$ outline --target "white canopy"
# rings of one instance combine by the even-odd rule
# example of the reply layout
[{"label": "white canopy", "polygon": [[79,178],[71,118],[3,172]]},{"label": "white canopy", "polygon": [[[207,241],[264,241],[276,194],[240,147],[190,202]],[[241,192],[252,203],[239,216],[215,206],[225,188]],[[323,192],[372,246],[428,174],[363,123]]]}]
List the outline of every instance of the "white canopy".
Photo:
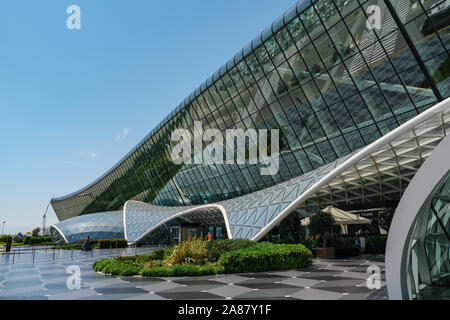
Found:
[{"label": "white canopy", "polygon": [[[371,224],[371,220],[345,211],[331,206],[329,206],[322,210],[322,212],[330,213],[333,217],[335,221],[334,225],[339,225],[362,224]],[[308,226],[310,223],[310,219],[309,217],[301,220],[301,225],[304,226]]]}]

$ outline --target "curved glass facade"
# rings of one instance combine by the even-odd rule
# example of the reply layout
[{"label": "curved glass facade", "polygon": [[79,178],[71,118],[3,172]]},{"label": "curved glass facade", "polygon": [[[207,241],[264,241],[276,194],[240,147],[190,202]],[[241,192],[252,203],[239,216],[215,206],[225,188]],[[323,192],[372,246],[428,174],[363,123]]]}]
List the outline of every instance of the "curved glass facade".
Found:
[{"label": "curved glass facade", "polygon": [[77,217],[72,218],[72,219],[60,222],[50,227],[50,233],[55,243],[75,243],[79,241],[85,240],[88,236],[92,239],[124,238],[124,232],[123,215],[121,211],[113,212],[99,213]]},{"label": "curved glass facade", "polygon": [[414,228],[413,236],[409,245],[408,288],[411,298],[426,299],[450,299],[450,171],[437,188],[434,194],[430,196],[429,205],[421,211]]},{"label": "curved glass facade", "polygon": [[[344,157],[376,140],[450,94],[450,63],[449,56],[450,40],[449,15],[441,14],[448,11],[448,1],[372,0],[319,0],[315,1],[300,1],[269,27],[197,89],[120,162],[103,176],[87,187],[71,195],[55,199],[52,205],[59,219],[63,220],[80,215],[119,210],[129,200],[141,201],[158,206],[185,206],[212,203],[241,196],[279,184],[317,169]],[[176,165],[170,159],[170,152],[174,144],[171,140],[173,130],[183,128],[193,131],[193,121],[202,121],[204,129],[217,128],[223,132],[227,129],[280,129],[280,170],[275,176],[261,176],[260,165],[250,164]]]}]

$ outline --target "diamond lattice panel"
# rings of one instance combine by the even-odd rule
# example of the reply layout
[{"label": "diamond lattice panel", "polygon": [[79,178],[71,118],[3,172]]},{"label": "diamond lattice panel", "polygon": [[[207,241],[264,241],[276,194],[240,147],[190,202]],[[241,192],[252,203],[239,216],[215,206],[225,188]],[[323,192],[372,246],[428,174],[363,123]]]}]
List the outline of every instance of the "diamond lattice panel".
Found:
[{"label": "diamond lattice panel", "polygon": [[[448,102],[443,109],[442,105],[431,108],[426,116],[420,115],[401,127],[387,138],[380,138],[381,144],[377,141],[362,149],[306,174],[268,188],[243,196],[209,205],[216,208],[215,213],[224,207],[232,238],[247,238],[259,241],[277,222],[295,209],[306,214],[310,214],[329,205],[338,205],[374,201],[399,199],[410,181],[420,166],[450,129],[450,119]],[[194,213],[204,211],[204,206],[178,207],[160,207],[134,201],[129,201],[125,211],[126,235],[130,242],[134,241],[163,221],[189,210]],[[334,170],[333,176],[329,174]]]}]

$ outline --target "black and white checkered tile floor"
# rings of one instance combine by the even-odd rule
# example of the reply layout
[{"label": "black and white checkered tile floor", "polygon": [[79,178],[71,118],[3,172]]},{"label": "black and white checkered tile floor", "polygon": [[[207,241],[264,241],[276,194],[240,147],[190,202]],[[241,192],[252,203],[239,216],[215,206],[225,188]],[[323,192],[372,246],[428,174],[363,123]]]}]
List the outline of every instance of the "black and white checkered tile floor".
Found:
[{"label": "black and white checkered tile floor", "polygon": [[[148,248],[137,249],[95,250],[94,254],[75,251],[72,259],[70,251],[57,251],[54,260],[52,251],[40,250],[36,251],[34,264],[31,253],[14,256],[14,264],[12,255],[0,257],[0,299],[77,300],[109,300],[122,299],[133,300],[178,299],[187,300],[230,299],[273,300],[279,299],[336,300],[387,299],[384,277],[384,255],[364,255],[350,259],[328,260],[314,260],[312,268],[295,270],[246,274],[169,278],[153,278],[137,276],[123,277],[107,276],[93,271],[92,264],[95,260],[112,256],[129,255],[136,253],[149,252]],[[371,265],[379,266],[381,271],[381,289],[369,289],[366,285],[368,276],[367,267]],[[66,268],[73,265],[79,266],[81,273],[81,288],[69,290],[66,282],[70,274],[66,273]]]}]

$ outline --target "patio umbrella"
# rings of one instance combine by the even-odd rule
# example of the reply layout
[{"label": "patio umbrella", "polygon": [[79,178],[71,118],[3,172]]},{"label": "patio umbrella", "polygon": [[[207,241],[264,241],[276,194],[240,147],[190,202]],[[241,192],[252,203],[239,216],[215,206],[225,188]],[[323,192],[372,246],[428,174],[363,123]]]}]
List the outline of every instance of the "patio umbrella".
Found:
[{"label": "patio umbrella", "polygon": [[[347,225],[362,224],[371,224],[372,222],[371,220],[348,212],[331,206],[329,206],[322,210],[322,212],[330,213],[333,217],[336,225],[341,225],[341,231],[344,235],[348,233]],[[308,226],[310,223],[310,217],[301,220],[301,226]]]}]

